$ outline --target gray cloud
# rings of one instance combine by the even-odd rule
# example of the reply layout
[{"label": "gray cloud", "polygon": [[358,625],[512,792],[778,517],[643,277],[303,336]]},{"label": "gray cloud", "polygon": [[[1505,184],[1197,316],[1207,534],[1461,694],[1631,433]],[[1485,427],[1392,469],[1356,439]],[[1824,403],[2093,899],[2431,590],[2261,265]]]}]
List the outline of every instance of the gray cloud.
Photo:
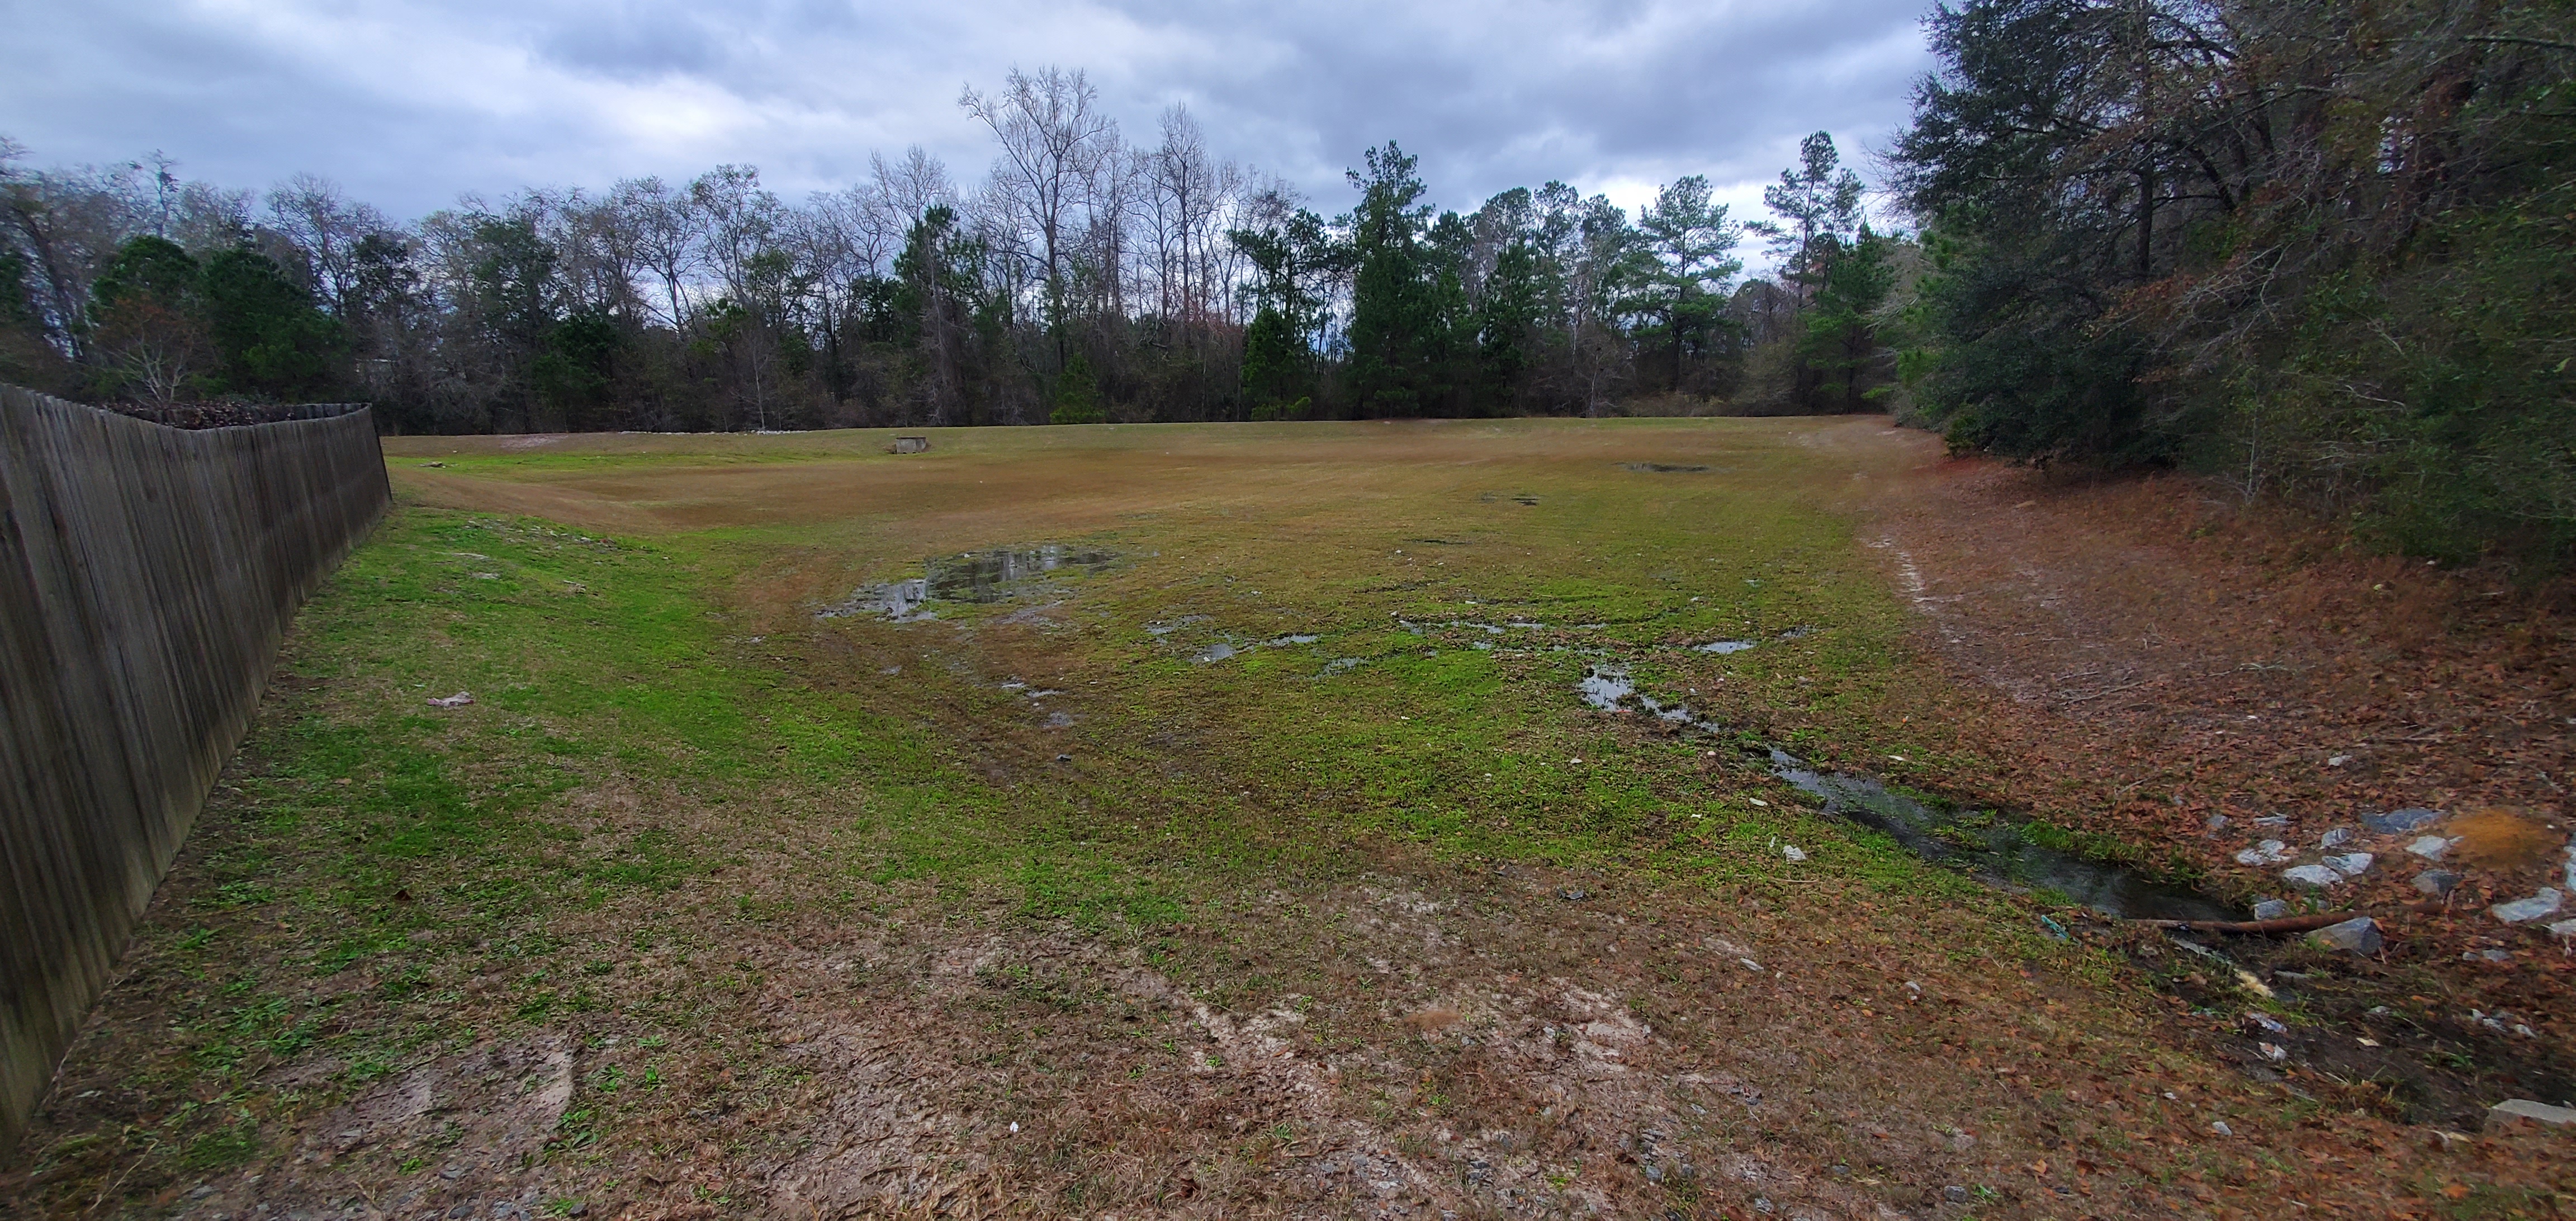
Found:
[{"label": "gray cloud", "polygon": [[1219,153],[1289,177],[1329,213],[1348,202],[1340,176],[1365,147],[1395,138],[1416,154],[1439,202],[1466,209],[1496,190],[1559,178],[1633,202],[1654,182],[1705,172],[1744,210],[1810,130],[1831,129],[1849,151],[1881,140],[1904,116],[1908,84],[1928,65],[1917,26],[1922,0],[1812,0],[1808,3],[1528,0],[1472,5],[1320,0],[1299,4],[1157,0],[1013,0],[904,6],[827,0],[759,0],[720,6],[652,0],[99,0],[79,5],[0,0],[17,51],[0,83],[0,130],[31,145],[37,163],[125,160],[157,148],[179,158],[184,174],[253,187],[301,170],[328,175],[398,215],[419,215],[469,190],[498,195],[520,185],[597,186],[634,173],[684,177],[718,162],[752,162],[787,193],[839,185],[864,171],[869,151],[922,143],[970,179],[989,163],[990,145],[953,104],[961,84],[995,85],[1012,65],[1084,67],[1133,138],[1147,139],[1163,105],[1188,103]]}]

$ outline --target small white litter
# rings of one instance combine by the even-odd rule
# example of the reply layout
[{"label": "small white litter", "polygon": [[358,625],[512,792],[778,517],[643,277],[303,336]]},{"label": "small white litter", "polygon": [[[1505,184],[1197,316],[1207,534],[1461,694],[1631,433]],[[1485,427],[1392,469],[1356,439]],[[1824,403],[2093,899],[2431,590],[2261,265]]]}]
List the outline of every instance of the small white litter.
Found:
[{"label": "small white litter", "polygon": [[450,708],[466,706],[475,703],[474,697],[468,692],[461,691],[451,696],[445,697],[433,697],[427,700],[429,705],[445,708]]}]

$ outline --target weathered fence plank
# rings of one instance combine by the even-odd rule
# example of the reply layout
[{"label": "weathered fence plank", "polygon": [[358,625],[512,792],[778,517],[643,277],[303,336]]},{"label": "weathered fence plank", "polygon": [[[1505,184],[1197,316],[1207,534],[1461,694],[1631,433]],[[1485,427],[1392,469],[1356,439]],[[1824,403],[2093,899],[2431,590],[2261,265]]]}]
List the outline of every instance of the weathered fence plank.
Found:
[{"label": "weathered fence plank", "polygon": [[241,741],[293,611],[385,511],[390,493],[371,417],[363,407],[328,416],[187,432],[0,385],[0,871],[0,1118],[0,1150],[12,1145],[229,755]]}]

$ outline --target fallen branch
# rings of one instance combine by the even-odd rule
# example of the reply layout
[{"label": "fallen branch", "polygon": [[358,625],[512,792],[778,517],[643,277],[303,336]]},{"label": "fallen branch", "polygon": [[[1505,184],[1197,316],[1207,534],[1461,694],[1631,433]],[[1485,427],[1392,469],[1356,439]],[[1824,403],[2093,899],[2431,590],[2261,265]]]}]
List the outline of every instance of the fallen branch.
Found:
[{"label": "fallen branch", "polygon": [[2249,921],[2200,921],[2161,919],[2130,919],[2129,924],[2152,928],[2234,934],[2287,934],[2313,931],[2351,920],[2364,913],[2343,912]]}]

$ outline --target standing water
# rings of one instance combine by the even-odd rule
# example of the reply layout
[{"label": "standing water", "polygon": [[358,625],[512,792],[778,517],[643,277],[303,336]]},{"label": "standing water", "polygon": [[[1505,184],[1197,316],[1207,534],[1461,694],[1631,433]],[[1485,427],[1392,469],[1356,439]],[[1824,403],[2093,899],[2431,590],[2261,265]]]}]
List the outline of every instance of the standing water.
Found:
[{"label": "standing water", "polygon": [[1821,801],[1826,812],[1883,831],[1922,858],[1954,866],[1990,883],[2018,889],[2043,889],[2064,895],[2074,903],[2113,917],[2214,921],[2235,921],[2243,917],[2215,900],[2185,888],[2156,883],[2123,866],[2036,843],[2026,832],[2030,824],[1994,812],[1937,806],[1894,791],[1874,778],[1858,774],[1818,772],[1782,750],[1770,749],[1773,774]]},{"label": "standing water", "polygon": [[[2037,843],[2026,831],[2032,824],[2002,814],[1922,801],[1892,790],[1875,778],[1853,773],[1821,772],[1776,747],[1768,749],[1773,774],[1820,800],[1826,813],[1883,831],[1920,857],[1962,870],[1989,883],[2013,889],[2041,889],[2062,894],[2074,903],[2114,917],[2226,922],[2243,918],[2228,906],[2189,889],[2158,883],[2117,864]],[[1639,692],[1627,671],[1615,665],[1592,665],[1576,686],[1586,704],[1602,710],[1643,712],[1713,733],[1723,728],[1684,704],[1666,704]]]}]

